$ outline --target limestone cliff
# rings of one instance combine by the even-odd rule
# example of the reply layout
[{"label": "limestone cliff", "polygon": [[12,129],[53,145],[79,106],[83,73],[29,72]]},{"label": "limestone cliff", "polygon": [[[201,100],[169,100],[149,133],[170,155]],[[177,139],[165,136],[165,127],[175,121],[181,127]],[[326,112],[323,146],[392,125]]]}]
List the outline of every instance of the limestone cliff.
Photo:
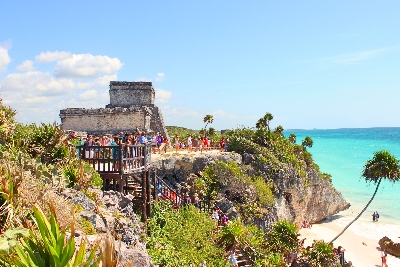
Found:
[{"label": "limestone cliff", "polygon": [[307,179],[301,178],[293,167],[289,166],[273,174],[269,168],[268,164],[258,165],[254,158],[249,154],[240,155],[235,153],[225,152],[208,152],[203,154],[167,155],[161,156],[153,160],[153,165],[160,177],[164,177],[170,184],[178,188],[187,181],[191,174],[195,174],[200,172],[206,167],[214,163],[218,160],[227,162],[234,161],[240,164],[248,165],[250,170],[262,175],[265,180],[273,181],[275,185],[275,196],[277,200],[274,205],[261,221],[264,225],[263,228],[269,228],[269,225],[279,219],[285,218],[299,224],[303,220],[307,220],[311,222],[316,222],[321,220],[340,211],[347,209],[350,205],[342,196],[340,192],[335,189],[329,181],[320,177],[317,171],[310,169],[307,170]]}]

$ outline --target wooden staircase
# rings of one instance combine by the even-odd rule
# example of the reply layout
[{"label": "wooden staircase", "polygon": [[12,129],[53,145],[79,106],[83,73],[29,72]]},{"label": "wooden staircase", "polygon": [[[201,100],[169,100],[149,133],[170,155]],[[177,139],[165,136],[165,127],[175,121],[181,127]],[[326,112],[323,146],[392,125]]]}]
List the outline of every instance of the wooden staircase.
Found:
[{"label": "wooden staircase", "polygon": [[238,264],[238,266],[243,267],[249,267],[253,266],[245,253],[241,248],[237,247],[236,246],[234,250]]}]

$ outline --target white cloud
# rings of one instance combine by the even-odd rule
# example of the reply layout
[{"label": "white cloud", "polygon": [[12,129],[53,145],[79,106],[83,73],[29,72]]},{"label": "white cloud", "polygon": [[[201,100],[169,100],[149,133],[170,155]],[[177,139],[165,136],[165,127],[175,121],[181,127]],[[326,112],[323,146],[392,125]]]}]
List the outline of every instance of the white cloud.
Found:
[{"label": "white cloud", "polygon": [[0,73],[2,73],[6,71],[7,66],[11,61],[11,59],[8,54],[8,49],[4,46],[0,46]]},{"label": "white cloud", "polygon": [[111,58],[107,56],[94,56],[90,54],[75,54],[71,57],[57,62],[54,70],[54,74],[56,77],[77,78],[93,78],[98,77],[102,75],[112,75],[116,74],[118,70],[123,66],[122,62],[117,58]]},{"label": "white cloud", "polygon": [[173,92],[171,92],[157,88],[155,88],[155,102],[158,103],[167,103],[171,99],[172,93]]},{"label": "white cloud", "polygon": [[190,117],[196,120],[198,120],[200,117],[202,122],[201,114],[197,111],[189,108],[183,107],[179,107],[163,106],[162,109],[163,116],[164,118],[167,117],[173,118],[178,117]]},{"label": "white cloud", "polygon": [[75,82],[69,79],[57,79],[47,72],[34,71],[30,71],[25,73],[16,73],[10,74],[1,80],[2,87],[2,91],[19,92],[23,92],[29,96],[32,95],[44,94],[49,95],[56,95],[63,94],[65,91],[70,90],[75,88]]},{"label": "white cloud", "polygon": [[163,73],[157,73],[157,77],[155,79],[156,82],[160,82],[161,81],[165,78],[165,74]]},{"label": "white cloud", "polygon": [[41,62],[53,62],[67,59],[71,57],[73,55],[69,52],[63,51],[58,51],[52,52],[49,51],[45,52],[41,52],[39,55],[35,57],[36,61]]},{"label": "white cloud", "polygon": [[[78,99],[87,101],[88,100],[95,100],[95,102],[101,100],[108,100],[109,98],[109,96],[108,91],[98,92],[100,91],[92,89],[86,91],[81,94],[78,95]],[[100,107],[101,106],[97,107],[100,108]]]},{"label": "white cloud", "polygon": [[373,58],[381,54],[383,54],[387,52],[393,48],[381,48],[381,49],[362,51],[349,54],[341,55],[333,57],[327,58],[327,59],[332,61],[336,63],[351,64],[353,64]]},{"label": "white cloud", "polygon": [[145,77],[140,77],[136,79],[135,82],[152,82],[152,79]]},{"label": "white cloud", "polygon": [[25,60],[23,63],[17,66],[17,69],[23,71],[33,71],[34,69],[34,65],[33,67],[34,62],[30,60]]},{"label": "white cloud", "polygon": [[[53,122],[59,120],[59,110],[65,108],[71,107],[94,108],[102,107],[109,102],[108,85],[110,76],[105,76],[98,78],[88,80],[85,82],[77,82],[73,79],[59,78],[53,76],[48,72],[30,71],[25,73],[16,73],[10,74],[0,80],[1,87],[1,98],[3,98],[5,104],[9,105],[18,112],[17,119],[22,122]],[[112,76],[114,81],[117,76]]]},{"label": "white cloud", "polygon": [[217,110],[212,113],[214,117],[215,118],[228,119],[233,120],[237,119],[237,116],[233,114],[225,112],[226,111],[221,110]]},{"label": "white cloud", "polygon": [[80,89],[84,90],[92,88],[108,88],[109,84],[110,81],[114,81],[117,80],[117,75],[105,75],[103,76],[93,80],[83,82],[81,81],[77,82],[77,88]]}]

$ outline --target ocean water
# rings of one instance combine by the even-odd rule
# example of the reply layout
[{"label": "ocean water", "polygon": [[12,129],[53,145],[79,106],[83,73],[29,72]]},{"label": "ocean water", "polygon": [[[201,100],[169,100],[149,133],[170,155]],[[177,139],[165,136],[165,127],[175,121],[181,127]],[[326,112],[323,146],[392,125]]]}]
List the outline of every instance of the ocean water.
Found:
[{"label": "ocean water", "polygon": [[[344,197],[351,205],[350,209],[340,213],[335,222],[341,226],[345,226],[349,222],[361,211],[370,199],[376,187],[375,184],[367,184],[361,175],[364,166],[367,160],[371,159],[376,151],[383,149],[387,150],[400,159],[400,128],[358,128],[356,129],[331,129],[323,130],[319,129],[311,130],[286,130],[285,135],[292,133],[296,134],[298,145],[307,136],[311,136],[314,142],[313,147],[307,149],[312,153],[314,161],[319,165],[321,171],[332,175],[332,181],[334,186],[341,192]],[[397,242],[400,242],[400,182],[393,183],[383,180],[373,201],[365,212],[351,228],[356,234],[378,240],[385,235]],[[379,222],[372,222],[372,215],[374,211],[378,211],[380,215]]]}]

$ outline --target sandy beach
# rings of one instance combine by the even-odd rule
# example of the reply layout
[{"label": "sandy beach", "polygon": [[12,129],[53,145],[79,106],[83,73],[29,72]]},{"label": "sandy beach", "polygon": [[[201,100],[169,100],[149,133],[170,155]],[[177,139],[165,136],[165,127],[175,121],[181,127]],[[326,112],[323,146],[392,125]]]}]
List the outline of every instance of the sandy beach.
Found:
[{"label": "sandy beach", "polygon": [[[381,266],[380,249],[378,242],[378,240],[372,239],[357,235],[349,228],[345,233],[334,242],[335,247],[341,246],[345,248],[345,259],[352,262],[354,267],[374,267]],[[314,224],[311,229],[300,229],[300,238],[306,238],[304,246],[311,246],[313,240],[323,240],[329,243],[343,228],[338,225],[333,221],[327,220]],[[392,256],[388,254],[388,266],[400,266],[400,259]]]}]

